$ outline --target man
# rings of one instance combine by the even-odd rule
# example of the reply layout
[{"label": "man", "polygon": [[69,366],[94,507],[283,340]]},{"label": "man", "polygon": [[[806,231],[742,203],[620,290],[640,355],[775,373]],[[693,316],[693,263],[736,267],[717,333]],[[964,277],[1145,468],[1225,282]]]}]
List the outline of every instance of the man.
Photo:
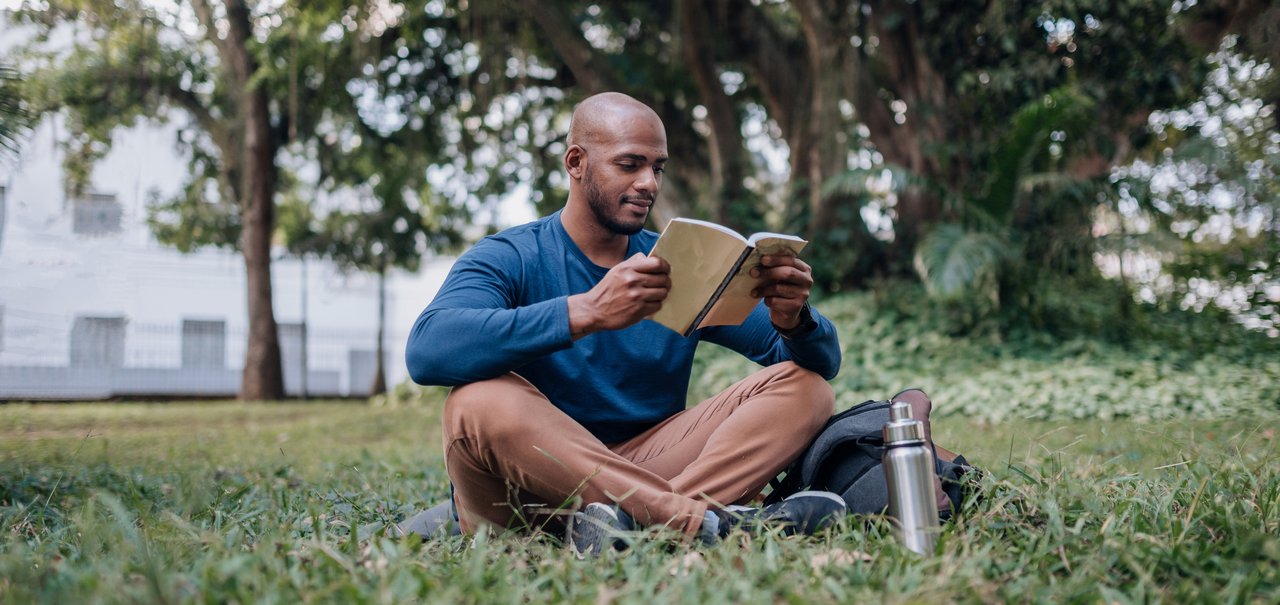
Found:
[{"label": "man", "polygon": [[[661,525],[710,542],[744,519],[776,518],[810,530],[843,509],[838,497],[800,496],[779,509],[732,514],[725,507],[749,501],[799,453],[833,413],[833,394],[826,381],[838,372],[841,351],[832,324],[807,305],[813,277],[807,264],[791,256],[765,257],[758,271],[766,283],[756,293],[764,300],[743,325],[705,328],[686,338],[646,318],[660,308],[670,286],[668,262],[646,256],[658,235],[642,228],[658,196],[668,156],[664,125],[653,110],[625,94],[605,93],[587,98],[574,109],[563,162],[571,187],[562,211],[482,240],[457,261],[437,296],[416,320],[405,355],[412,378],[420,384],[454,386],[445,404],[443,430],[446,463],[461,531],[472,532],[484,523],[504,527],[557,522],[547,511],[588,505],[570,520],[568,538],[580,550],[600,550],[612,543],[612,530]],[[686,412],[685,401],[694,351],[700,339],[724,345],[767,367]]]}]

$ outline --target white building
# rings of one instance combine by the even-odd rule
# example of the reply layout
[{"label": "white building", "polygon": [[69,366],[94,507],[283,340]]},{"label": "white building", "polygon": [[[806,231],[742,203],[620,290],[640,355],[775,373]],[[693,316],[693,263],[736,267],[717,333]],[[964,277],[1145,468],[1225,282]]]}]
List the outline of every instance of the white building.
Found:
[{"label": "white building", "polygon": [[[172,127],[146,127],[118,133],[111,153],[95,167],[90,194],[75,198],[64,193],[57,125],[46,121],[25,144],[21,158],[0,158],[0,399],[68,399],[147,395],[233,395],[238,388],[247,335],[244,265],[237,253],[209,249],[186,255],[155,241],[146,225],[147,200],[153,190],[165,196],[176,192],[186,173],[185,159],[176,152]],[[364,395],[371,384],[377,322],[377,286],[375,276],[338,273],[328,264],[311,260],[307,266],[307,392],[316,396]],[[387,383],[406,379],[402,349],[412,321],[435,293],[452,260],[428,261],[417,275],[393,274],[388,283]],[[280,323],[288,393],[302,394],[300,327],[303,320],[303,266],[298,260],[277,255],[272,268],[275,316]]]}]

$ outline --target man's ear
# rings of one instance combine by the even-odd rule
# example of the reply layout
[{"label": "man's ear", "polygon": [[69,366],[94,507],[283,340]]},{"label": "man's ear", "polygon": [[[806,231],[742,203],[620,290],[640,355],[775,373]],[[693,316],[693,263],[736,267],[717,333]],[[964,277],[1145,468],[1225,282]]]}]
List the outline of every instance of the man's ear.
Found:
[{"label": "man's ear", "polygon": [[585,168],[585,150],[581,147],[577,145],[571,145],[566,152],[564,158],[564,166],[570,177],[576,180],[581,179]]}]

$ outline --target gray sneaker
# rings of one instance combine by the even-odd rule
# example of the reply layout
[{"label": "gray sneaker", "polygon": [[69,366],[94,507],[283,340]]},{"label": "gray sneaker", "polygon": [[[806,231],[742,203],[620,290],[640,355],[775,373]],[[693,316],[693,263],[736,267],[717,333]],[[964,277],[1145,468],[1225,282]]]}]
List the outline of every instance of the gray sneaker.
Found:
[{"label": "gray sneaker", "polygon": [[566,542],[581,556],[597,556],[610,549],[623,550],[627,545],[625,538],[635,528],[634,522],[629,515],[613,506],[601,503],[589,503],[580,511],[572,515],[566,529]]},{"label": "gray sneaker", "polygon": [[715,533],[721,539],[727,536],[732,529],[739,529],[750,531],[759,528],[780,527],[785,535],[799,534],[812,535],[843,517],[847,509],[844,499],[835,493],[823,491],[803,491],[792,495],[779,502],[761,508],[735,507],[711,512],[717,517],[718,523]]}]

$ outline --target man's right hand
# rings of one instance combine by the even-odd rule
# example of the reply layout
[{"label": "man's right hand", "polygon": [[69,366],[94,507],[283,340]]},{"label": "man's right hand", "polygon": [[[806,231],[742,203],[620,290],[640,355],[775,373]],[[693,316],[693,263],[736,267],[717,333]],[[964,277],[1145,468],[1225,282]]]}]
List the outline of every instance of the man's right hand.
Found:
[{"label": "man's right hand", "polygon": [[661,306],[668,294],[671,283],[669,276],[670,266],[665,260],[638,253],[611,268],[602,280],[586,293],[570,296],[568,300],[571,335],[576,340],[593,332],[626,328],[655,313]]}]

